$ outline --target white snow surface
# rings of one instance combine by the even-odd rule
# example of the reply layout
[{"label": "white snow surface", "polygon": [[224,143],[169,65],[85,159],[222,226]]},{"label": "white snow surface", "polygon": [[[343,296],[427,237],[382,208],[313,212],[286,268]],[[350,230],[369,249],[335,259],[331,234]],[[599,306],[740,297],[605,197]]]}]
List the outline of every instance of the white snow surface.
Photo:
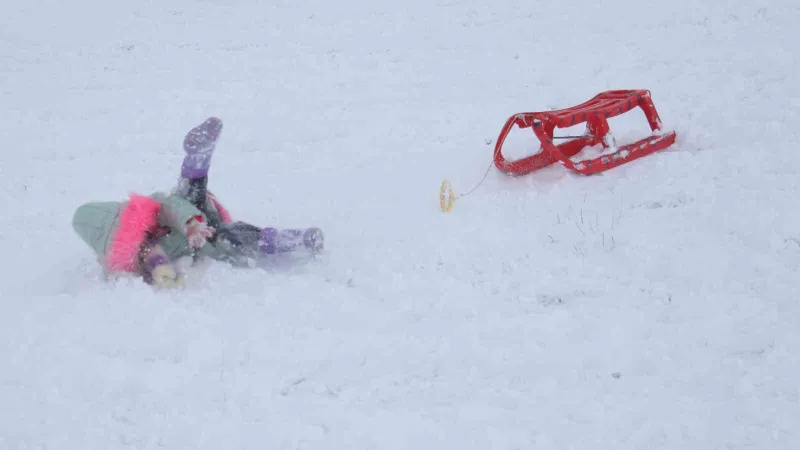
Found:
[{"label": "white snow surface", "polygon": [[[152,449],[800,449],[800,318],[798,269],[800,265],[798,24],[800,5],[794,0],[636,2],[632,0],[553,2],[494,0],[323,1],[187,0],[114,2],[42,0],[6,3],[0,16],[0,136],[0,174],[2,281],[0,288],[0,449]],[[81,204],[170,189],[178,178],[184,133],[213,114],[226,122],[211,170],[211,188],[237,218],[261,225],[322,227],[328,240],[324,256],[268,269],[238,270],[216,263],[196,268],[183,292],[157,292],[135,279],[106,283],[92,254],[70,227],[73,212]],[[561,164],[515,179],[492,169],[478,190],[458,200],[449,215],[439,211],[438,185],[448,178],[458,195],[474,187],[490,164],[495,140],[505,120],[514,113],[572,107],[605,89],[649,88],[665,127],[678,132],[676,145],[591,178],[570,173]],[[631,112],[612,129],[619,144],[650,134],[643,117]],[[520,130],[518,154],[532,154],[537,142],[530,130]]]}]

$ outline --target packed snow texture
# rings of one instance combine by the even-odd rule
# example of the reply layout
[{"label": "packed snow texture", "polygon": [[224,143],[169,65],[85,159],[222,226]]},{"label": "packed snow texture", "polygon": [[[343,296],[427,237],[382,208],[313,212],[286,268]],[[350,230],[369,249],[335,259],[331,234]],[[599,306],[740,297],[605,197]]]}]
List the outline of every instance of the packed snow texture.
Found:
[{"label": "packed snow texture", "polygon": [[[0,296],[0,448],[5,449],[547,449],[795,449],[800,447],[800,308],[798,298],[800,255],[798,53],[800,6],[795,0],[637,2],[632,0],[557,2],[480,0],[382,2],[340,1],[44,1],[7,3],[0,18],[0,133],[4,147],[0,154],[0,254],[4,255]],[[212,263],[195,268],[182,292],[158,292],[134,279],[106,283],[92,254],[71,229],[72,213],[81,204],[170,189],[179,177],[183,134],[213,114],[226,122],[210,171],[210,187],[237,218],[265,226],[319,226],[326,232],[327,252],[314,260],[279,261],[267,269],[238,270]],[[675,146],[599,175],[584,178],[558,165],[515,179],[492,169],[478,190],[457,200],[450,214],[439,212],[438,189],[447,178],[459,195],[474,187],[491,162],[494,141],[506,119],[514,113],[575,106],[605,89],[649,89],[665,127],[678,131]],[[650,134],[644,116],[634,111],[610,123],[618,145]],[[532,154],[537,142],[530,130],[515,130],[509,153]]]}]

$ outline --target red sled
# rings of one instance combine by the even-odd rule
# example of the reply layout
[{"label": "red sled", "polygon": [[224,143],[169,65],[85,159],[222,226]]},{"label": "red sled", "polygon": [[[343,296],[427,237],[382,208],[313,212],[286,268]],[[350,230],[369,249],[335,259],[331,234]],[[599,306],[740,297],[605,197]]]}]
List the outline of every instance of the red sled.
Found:
[{"label": "red sled", "polygon": [[[515,114],[508,119],[501,131],[496,144],[494,154],[494,162],[496,167],[507,175],[518,176],[530,173],[559,161],[568,168],[583,175],[592,175],[618,166],[663,149],[673,144],[676,138],[675,131],[664,132],[649,90],[610,90],[601,93],[584,103],[567,109],[542,112],[528,112]],[[607,119],[627,113],[637,107],[641,107],[651,127],[651,135],[632,143],[617,148],[609,128]],[[503,143],[514,125],[520,128],[532,128],[535,135],[541,143],[541,152],[515,161],[507,161],[502,153]],[[554,145],[554,129],[570,127],[581,123],[586,123],[586,131],[583,135],[558,145]],[[574,163],[571,158],[585,148],[599,145],[611,152],[586,160]]]}]

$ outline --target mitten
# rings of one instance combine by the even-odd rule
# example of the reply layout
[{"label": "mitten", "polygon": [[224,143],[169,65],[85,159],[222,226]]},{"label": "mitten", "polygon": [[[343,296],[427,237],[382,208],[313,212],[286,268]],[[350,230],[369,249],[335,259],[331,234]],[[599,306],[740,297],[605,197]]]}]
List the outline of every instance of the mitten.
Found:
[{"label": "mitten", "polygon": [[200,248],[214,235],[215,228],[207,225],[202,217],[203,216],[195,216],[186,223],[185,232],[190,248]]},{"label": "mitten", "polygon": [[184,280],[181,274],[177,272],[160,246],[155,245],[147,249],[147,252],[143,259],[145,281],[158,288],[168,289],[180,287],[184,286]]},{"label": "mitten", "polygon": [[154,286],[161,289],[170,289],[183,287],[184,283],[184,279],[182,275],[176,271],[172,265],[168,264],[161,264],[153,268],[150,273],[153,287]]}]

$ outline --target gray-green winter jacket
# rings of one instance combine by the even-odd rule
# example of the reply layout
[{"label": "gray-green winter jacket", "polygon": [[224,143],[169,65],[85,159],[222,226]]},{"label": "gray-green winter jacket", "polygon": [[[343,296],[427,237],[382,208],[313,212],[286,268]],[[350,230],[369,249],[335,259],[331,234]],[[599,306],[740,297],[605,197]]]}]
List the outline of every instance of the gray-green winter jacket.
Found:
[{"label": "gray-green winter jacket", "polygon": [[[128,200],[119,202],[93,202],[84,204],[78,207],[74,214],[72,222],[74,230],[81,238],[96,254],[106,273],[124,272],[141,273],[139,258],[142,245],[151,239],[163,249],[171,261],[192,254],[185,232],[185,226],[191,219],[199,216],[207,223],[230,222],[230,215],[210,193],[206,210],[214,217],[209,217],[184,198],[174,194],[155,193],[149,196],[132,194]],[[200,255],[222,260],[229,260],[229,254],[211,244],[207,244],[195,251]]]}]

